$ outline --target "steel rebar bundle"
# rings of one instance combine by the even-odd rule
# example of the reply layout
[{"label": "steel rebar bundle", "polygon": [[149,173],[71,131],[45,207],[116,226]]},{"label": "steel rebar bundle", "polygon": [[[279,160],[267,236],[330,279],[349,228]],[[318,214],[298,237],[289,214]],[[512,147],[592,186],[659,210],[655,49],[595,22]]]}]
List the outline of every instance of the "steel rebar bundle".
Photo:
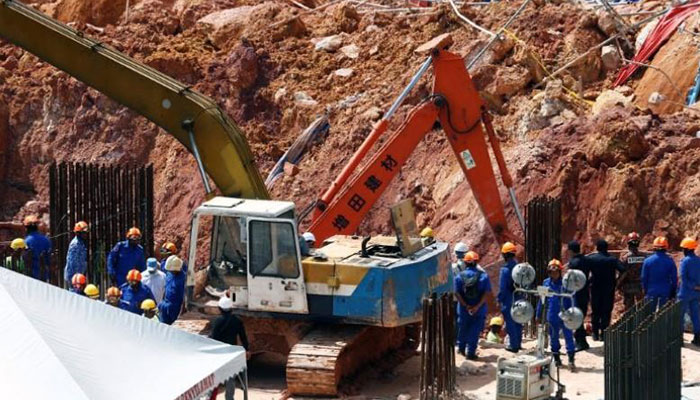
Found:
[{"label": "steel rebar bundle", "polygon": [[655,313],[651,302],[638,303],[605,331],[604,363],[605,379],[605,400],[624,400],[629,399],[650,400],[679,399],[681,395],[681,349],[683,341],[682,337],[681,310],[679,302],[669,302]]},{"label": "steel rebar bundle", "polygon": [[423,304],[421,332],[421,359],[420,396],[421,400],[435,399],[448,397],[454,393],[456,376],[454,347],[455,335],[455,322],[456,312],[453,293],[448,293],[438,297],[434,293],[431,297],[423,299]]},{"label": "steel rebar bundle", "polygon": [[154,237],[153,214],[153,167],[112,166],[78,163],[55,163],[50,166],[49,175],[50,197],[50,233],[52,237],[55,259],[54,282],[61,286],[68,247],[72,237],[72,229],[75,223],[82,220],[88,222],[90,228],[87,240],[88,254],[88,280],[101,288],[101,293],[106,292],[106,258],[108,253],[117,242],[124,239],[125,232],[132,226],[138,226],[142,232],[143,246],[148,257],[153,251]]}]

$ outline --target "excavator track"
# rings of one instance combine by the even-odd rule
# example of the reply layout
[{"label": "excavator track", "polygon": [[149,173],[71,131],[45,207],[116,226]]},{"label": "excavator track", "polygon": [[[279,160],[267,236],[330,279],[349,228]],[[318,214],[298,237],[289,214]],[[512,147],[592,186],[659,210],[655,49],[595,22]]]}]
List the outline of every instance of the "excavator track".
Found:
[{"label": "excavator track", "polygon": [[414,339],[406,327],[389,328],[346,325],[329,325],[316,327],[305,335],[291,350],[288,357],[286,370],[287,384],[287,389],[290,395],[336,396],[338,392],[338,386],[342,378],[352,374],[365,364],[378,359],[389,352],[414,343]]}]

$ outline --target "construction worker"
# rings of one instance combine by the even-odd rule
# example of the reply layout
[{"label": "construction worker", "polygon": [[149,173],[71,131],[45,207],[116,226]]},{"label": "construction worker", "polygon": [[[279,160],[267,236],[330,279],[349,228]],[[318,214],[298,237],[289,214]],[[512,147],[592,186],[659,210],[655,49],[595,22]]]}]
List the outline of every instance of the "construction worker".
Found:
[{"label": "construction worker", "polygon": [[503,324],[503,318],[499,316],[491,318],[489,325],[489,331],[487,336],[486,341],[490,343],[502,343],[502,340],[500,334]]},{"label": "construction worker", "polygon": [[82,296],[86,296],[85,290],[87,283],[87,278],[82,274],[78,273],[73,275],[71,284],[72,284],[70,291],[74,293],[78,294]]},{"label": "construction worker", "polygon": [[512,270],[517,265],[517,261],[515,257],[516,247],[512,242],[505,242],[501,248],[501,252],[505,262],[500,271],[499,282],[499,292],[497,298],[501,312],[504,318],[506,332],[509,338],[509,344],[505,350],[516,353],[521,349],[522,335],[522,325],[515,322],[512,318],[510,311],[514,298],[514,292],[515,286],[512,277]]},{"label": "construction worker", "polygon": [[[172,242],[165,242],[162,246],[160,250],[161,255],[160,270],[164,273],[166,273],[165,266],[168,257],[172,255],[178,255],[178,249],[176,245]],[[187,263],[183,261],[182,270],[183,273],[187,274],[187,270],[188,268]]]},{"label": "construction worker", "polygon": [[143,316],[148,319],[156,322],[160,322],[157,314],[158,310],[155,301],[151,299],[147,299],[142,302],[140,307],[143,312]]},{"label": "construction worker", "polygon": [[425,247],[435,242],[434,235],[434,233],[431,227],[425,227],[420,233],[421,241],[423,246]]},{"label": "construction worker", "polygon": [[694,337],[691,343],[700,347],[700,258],[695,254],[698,244],[696,240],[692,238],[686,237],[681,242],[680,246],[683,250],[685,256],[681,261],[680,265],[681,285],[678,293],[678,297],[681,303],[682,314],[681,315],[683,326],[686,313],[689,313],[693,326]]},{"label": "construction worker", "polygon": [[30,250],[31,262],[31,273],[33,278],[48,282],[50,277],[50,269],[52,245],[50,239],[39,231],[39,217],[31,215],[24,218],[24,224],[27,234],[24,240],[28,249]]},{"label": "construction worker", "polygon": [[90,299],[97,300],[99,299],[99,290],[97,286],[93,284],[89,284],[85,287],[84,292],[85,296],[89,297]]},{"label": "construction worker", "polygon": [[117,243],[110,252],[108,257],[107,264],[108,274],[112,283],[120,287],[125,283],[127,273],[132,269],[136,269],[141,273],[145,268],[145,253],[143,248],[140,244],[141,236],[141,232],[137,227],[133,227],[128,230],[126,236],[127,240]]},{"label": "construction worker", "polygon": [[142,275],[142,283],[150,289],[154,296],[156,303],[160,303],[164,297],[165,289],[165,280],[166,274],[162,271],[159,270],[158,261],[154,258],[148,258],[146,264],[146,271]]},{"label": "construction worker", "polygon": [[618,260],[608,253],[608,243],[603,239],[599,239],[596,243],[596,253],[586,257],[586,263],[590,269],[591,273],[590,283],[591,291],[592,326],[593,330],[592,334],[593,340],[597,341],[602,340],[603,331],[609,326],[614,302],[616,279],[616,272],[624,273],[624,269]]},{"label": "construction worker", "polygon": [[620,257],[620,261],[624,267],[625,271],[618,280],[617,285],[623,295],[625,310],[629,310],[634,304],[643,299],[643,294],[641,282],[641,270],[644,259],[650,254],[639,251],[640,237],[636,232],[632,232],[627,235],[626,239],[628,250],[622,253]]},{"label": "construction worker", "polygon": [[118,308],[126,309],[126,304],[121,301],[121,296],[122,294],[120,289],[116,287],[112,286],[107,290],[105,303]]},{"label": "construction worker", "polygon": [[77,273],[86,274],[88,262],[87,261],[88,252],[86,240],[89,229],[88,225],[85,221],[81,221],[76,223],[73,230],[75,236],[71,241],[68,248],[66,259],[66,265],[64,271],[64,279],[66,283],[66,288],[70,288],[73,275]]},{"label": "construction worker", "polygon": [[172,254],[166,261],[165,267],[166,271],[165,290],[163,301],[158,304],[160,320],[164,323],[171,325],[177,318],[181,310],[184,298],[185,282],[186,276],[182,271],[183,261],[178,257]]},{"label": "construction worker", "polygon": [[458,335],[457,339],[458,353],[473,361],[478,358],[476,353],[479,337],[484,327],[487,310],[486,301],[486,294],[491,291],[491,284],[488,275],[476,267],[480,256],[472,251],[466,253],[464,260],[466,267],[454,280],[454,290],[458,303]]},{"label": "construction worker", "polygon": [[5,267],[13,270],[19,273],[23,274],[27,273],[25,258],[26,257],[25,252],[27,248],[25,241],[21,238],[17,238],[12,240],[10,244],[11,254],[5,258]]},{"label": "construction worker", "polygon": [[[585,286],[575,294],[575,300],[577,305],[581,310],[585,319],[588,312],[588,308],[590,297],[590,287],[589,283],[590,275],[590,269],[586,263],[586,258],[581,252],[581,247],[579,241],[573,240],[568,243],[567,247],[569,258],[568,268],[574,270],[578,270],[585,274],[586,280]],[[576,344],[576,350],[585,350],[590,347],[586,338],[587,334],[584,326],[583,325],[575,331],[574,336]]]},{"label": "construction worker", "polygon": [[675,298],[677,287],[677,269],[675,263],[671,257],[666,253],[669,246],[666,237],[656,237],[653,242],[653,247],[654,253],[645,259],[642,266],[642,274],[641,276],[642,284],[645,294],[645,298],[651,300],[654,308],[663,306],[670,298]]},{"label": "construction worker", "polygon": [[126,276],[126,283],[121,286],[120,289],[122,294],[121,299],[125,304],[122,308],[136,314],[142,315],[143,311],[141,307],[142,302],[147,299],[155,300],[153,294],[148,287],[142,284],[141,280],[142,278],[141,272],[137,269],[131,269]]},{"label": "construction worker", "polygon": [[[562,364],[559,351],[561,347],[559,339],[561,330],[563,331],[570,370],[575,373],[574,355],[576,351],[573,332],[565,327],[559,315],[560,311],[572,307],[572,300],[567,297],[552,297],[547,299],[547,313],[546,318],[549,324],[549,335],[551,342],[551,348],[556,366],[561,366]],[[556,259],[552,259],[549,263],[547,269],[549,276],[542,284],[554,293],[566,293],[562,285],[562,277],[564,268],[560,261]],[[542,309],[542,302],[538,302],[536,317],[539,319]]]},{"label": "construction worker", "polygon": [[[233,301],[228,296],[223,296],[218,300],[218,305],[221,315],[212,323],[212,330],[209,337],[215,340],[232,345],[241,345],[248,351],[249,345],[246,333],[245,328],[241,320],[232,312],[234,305]],[[233,378],[226,381],[225,386],[225,400],[234,400],[235,380]]]},{"label": "construction worker", "polygon": [[468,248],[466,244],[462,242],[458,242],[455,246],[454,249],[456,260],[456,262],[452,264],[453,276],[457,276],[459,273],[465,269],[464,257],[468,251]]},{"label": "construction worker", "polygon": [[314,234],[310,232],[304,232],[299,239],[300,252],[303,257],[307,257],[312,255],[312,251],[315,246],[316,239]]}]

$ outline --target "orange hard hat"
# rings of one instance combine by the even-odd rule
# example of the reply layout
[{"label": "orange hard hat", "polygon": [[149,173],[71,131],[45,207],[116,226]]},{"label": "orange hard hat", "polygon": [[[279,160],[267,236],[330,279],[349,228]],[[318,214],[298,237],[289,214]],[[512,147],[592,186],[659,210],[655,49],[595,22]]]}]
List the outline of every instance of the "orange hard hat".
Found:
[{"label": "orange hard hat", "polygon": [[640,237],[638,233],[636,232],[632,232],[627,235],[627,243],[637,241],[635,242],[639,242],[640,241]]},{"label": "orange hard hat", "polygon": [[35,215],[29,215],[24,218],[23,225],[26,226],[38,225],[40,221],[39,222],[39,218]]},{"label": "orange hard hat", "polygon": [[118,288],[113,286],[113,287],[108,288],[107,292],[107,296],[121,297],[121,290]]},{"label": "orange hard hat", "polygon": [[692,238],[688,237],[685,237],[681,242],[680,247],[684,249],[693,250],[697,249],[698,244],[696,240]]},{"label": "orange hard hat", "polygon": [[465,254],[464,259],[465,262],[474,262],[479,260],[479,254],[473,251],[470,251]]},{"label": "orange hard hat", "polygon": [[[177,247],[174,243],[170,242],[167,242],[162,245],[161,249],[168,250],[166,251],[172,254],[177,253]],[[163,252],[162,250],[160,251]]]},{"label": "orange hard hat", "polygon": [[133,227],[129,229],[126,235],[126,236],[128,239],[133,238],[141,238],[141,233],[140,229],[136,227]]},{"label": "orange hard hat", "polygon": [[668,249],[669,247],[668,241],[665,237],[661,236],[654,238],[653,244],[653,248],[656,249]]},{"label": "orange hard hat", "polygon": [[80,221],[75,224],[73,232],[74,231],[75,233],[82,232],[88,232],[89,228],[88,224],[84,221]]},{"label": "orange hard hat", "polygon": [[126,280],[130,282],[133,281],[138,281],[140,282],[142,278],[140,271],[137,270],[137,269],[133,269],[129,271],[126,277]]},{"label": "orange hard hat", "polygon": [[81,285],[85,285],[87,282],[85,275],[78,273],[76,274],[74,274],[71,280],[72,285],[80,284]]},{"label": "orange hard hat", "polygon": [[501,253],[505,254],[508,253],[515,253],[516,251],[516,246],[511,242],[508,242],[504,243],[501,249]]},{"label": "orange hard hat", "polygon": [[561,262],[558,259],[554,258],[548,264],[548,269],[556,269],[560,271],[563,270],[563,266]]}]

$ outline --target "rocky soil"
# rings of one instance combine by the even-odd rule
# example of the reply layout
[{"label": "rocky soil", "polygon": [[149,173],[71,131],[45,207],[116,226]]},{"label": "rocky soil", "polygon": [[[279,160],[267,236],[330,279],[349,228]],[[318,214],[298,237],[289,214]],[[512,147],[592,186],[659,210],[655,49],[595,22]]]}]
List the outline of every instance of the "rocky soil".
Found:
[{"label": "rocky soil", "polygon": [[[260,169],[264,175],[314,118],[327,112],[332,127],[326,137],[310,149],[296,170],[276,182],[272,190],[274,198],[293,200],[302,209],[328,186],[416,70],[423,58],[412,50],[440,33],[451,32],[455,41],[451,49],[471,59],[489,38],[463,24],[446,4],[420,12],[394,13],[343,1],[312,14],[287,1],[225,0],[146,0],[128,1],[41,0],[33,6],[214,98],[245,132]],[[540,194],[563,196],[564,240],[579,238],[587,244],[602,236],[617,244],[627,231],[638,230],[648,244],[654,235],[667,234],[673,246],[685,235],[696,235],[700,212],[700,120],[695,110],[682,107],[650,110],[642,100],[650,93],[667,90],[661,80],[648,77],[652,70],[636,74],[627,86],[610,91],[620,61],[610,52],[593,51],[556,79],[543,83],[545,68],[551,72],[616,32],[616,27],[606,16],[568,3],[532,2],[509,29],[515,35],[507,36],[483,56],[470,71],[493,115],[521,205]],[[154,163],[156,173],[156,240],[174,239],[186,245],[190,211],[205,197],[193,158],[176,140],[141,117],[15,46],[0,44],[0,220],[17,220],[31,212],[48,213],[48,165],[55,161],[85,161],[105,163]],[[429,134],[361,226],[361,233],[389,233],[388,205],[408,196],[415,201],[419,226],[431,225],[443,241],[463,240],[494,262],[497,247],[440,129]],[[484,7],[462,7],[463,14],[489,29],[497,30],[521,3],[501,2]],[[411,108],[430,92],[430,78],[423,79],[391,122],[396,126]],[[674,36],[661,51],[674,54],[676,42],[689,47],[689,41]],[[626,58],[631,58],[635,37],[629,34],[621,45]],[[675,59],[694,75],[698,59]],[[517,232],[514,211],[508,206],[509,221]],[[659,9],[660,2],[644,2],[645,9]],[[687,91],[687,79],[679,83]]]}]

